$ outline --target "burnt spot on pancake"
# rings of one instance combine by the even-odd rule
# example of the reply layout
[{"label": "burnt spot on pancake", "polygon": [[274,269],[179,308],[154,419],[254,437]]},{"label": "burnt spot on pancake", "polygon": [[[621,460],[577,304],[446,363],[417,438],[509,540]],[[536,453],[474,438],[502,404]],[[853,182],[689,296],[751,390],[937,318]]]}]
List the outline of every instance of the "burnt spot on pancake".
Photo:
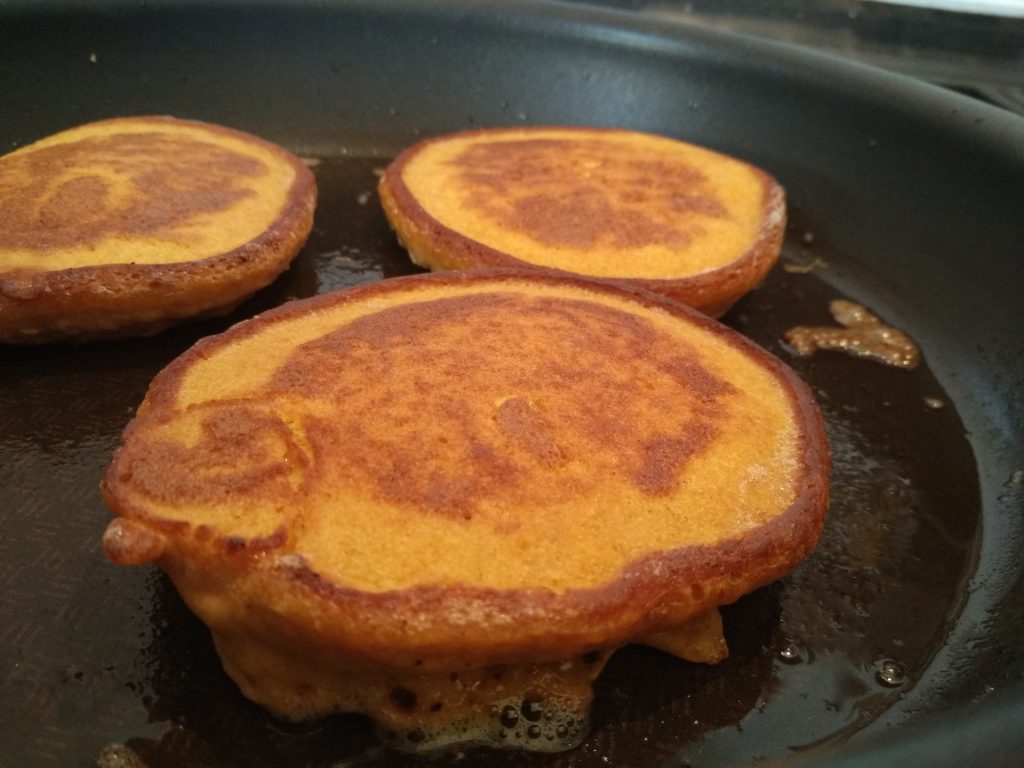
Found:
[{"label": "burnt spot on pancake", "polygon": [[377,311],[296,349],[269,384],[269,392],[288,392],[294,407],[306,411],[302,419],[317,475],[330,474],[333,482],[404,507],[468,520],[492,505],[542,506],[570,500],[612,476],[650,495],[668,494],[675,488],[685,464],[714,441],[717,421],[735,389],[703,366],[698,353],[642,317],[594,302],[492,293],[406,304]]},{"label": "burnt spot on pancake", "polygon": [[620,248],[634,248],[658,244],[682,250],[703,233],[702,219],[727,217],[728,210],[712,191],[704,175],[683,160],[650,149],[634,148],[628,153],[618,152],[614,144],[598,139],[543,139],[481,142],[473,144],[452,161],[466,190],[462,204],[504,226],[552,247],[591,248],[605,245]]},{"label": "burnt spot on pancake", "polygon": [[261,177],[269,170],[261,160],[194,138],[157,132],[139,132],[78,139],[8,156],[0,160],[0,248],[25,248],[44,252],[48,249],[96,244],[108,237],[152,236],[177,242],[188,240],[187,225],[199,215],[227,210],[254,193],[243,185],[244,179]]}]

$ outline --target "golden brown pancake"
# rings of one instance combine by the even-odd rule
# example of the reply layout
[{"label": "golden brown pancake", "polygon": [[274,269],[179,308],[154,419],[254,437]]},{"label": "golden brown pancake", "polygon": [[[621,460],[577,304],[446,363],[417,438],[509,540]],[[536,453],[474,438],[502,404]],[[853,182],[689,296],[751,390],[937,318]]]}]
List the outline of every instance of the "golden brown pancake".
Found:
[{"label": "golden brown pancake", "polygon": [[622,130],[563,127],[522,127],[477,130],[428,139],[404,151],[387,169],[380,182],[380,195],[386,216],[415,263],[433,270],[505,266],[555,269],[586,276],[610,278],[653,290],[717,317],[759,282],[777,260],[786,221],[783,189],[766,172],[735,158],[665,137]]},{"label": "golden brown pancake", "polygon": [[[808,388],[781,362],[741,336],[691,309],[648,291],[532,270],[477,270],[393,279],[289,304],[197,344],[157,376],[103,479],[104,498],[117,516],[104,535],[104,551],[117,564],[158,563],[171,577],[187,603],[209,625],[225,668],[246,695],[285,717],[304,718],[335,711],[366,712],[407,747],[478,739],[541,749],[566,748],[581,739],[592,682],[613,649],[637,640],[695,660],[716,661],[725,653],[716,608],[784,574],[804,557],[818,537],[826,507],[829,457],[821,419]],[[527,710],[540,706],[553,715],[542,738],[532,736]],[[511,705],[522,719],[517,731],[500,714]]]},{"label": "golden brown pancake", "polygon": [[0,342],[27,343],[151,334],[187,317],[223,314],[280,274],[302,247],[310,231],[316,196],[314,177],[296,156],[259,138],[219,126],[165,117],[135,117],[106,120],[67,130],[0,157]]}]

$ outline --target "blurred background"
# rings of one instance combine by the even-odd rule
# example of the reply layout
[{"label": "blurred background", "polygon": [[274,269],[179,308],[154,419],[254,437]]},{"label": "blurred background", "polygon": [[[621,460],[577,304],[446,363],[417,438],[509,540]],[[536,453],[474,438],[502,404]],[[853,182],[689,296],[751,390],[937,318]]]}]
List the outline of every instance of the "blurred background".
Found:
[{"label": "blurred background", "polygon": [[1024,116],[1024,0],[906,0],[886,2],[875,0],[641,0],[579,0],[585,3],[671,18],[688,23],[787,42],[895,71],[950,88]]}]

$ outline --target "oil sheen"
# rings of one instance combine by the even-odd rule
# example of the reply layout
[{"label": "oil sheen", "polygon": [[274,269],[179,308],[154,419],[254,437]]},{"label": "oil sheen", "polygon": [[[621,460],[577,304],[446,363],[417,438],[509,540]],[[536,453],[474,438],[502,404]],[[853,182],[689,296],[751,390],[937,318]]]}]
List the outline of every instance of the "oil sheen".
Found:
[{"label": "oil sheen", "polygon": [[[824,412],[834,459],[831,509],[819,547],[794,573],[722,610],[730,657],[718,665],[692,664],[645,646],[617,651],[597,679],[589,731],[576,749],[559,755],[485,750],[454,752],[460,766],[562,766],[743,764],[800,753],[810,756],[866,727],[917,683],[956,618],[974,562],[981,508],[975,462],[954,402],[929,372],[927,347],[915,369],[899,369],[833,351],[795,357],[782,340],[794,326],[828,326],[830,301],[847,298],[872,311],[871,295],[842,295],[829,284],[830,269],[846,269],[846,284],[856,285],[855,263],[820,237],[807,238],[800,211],[792,211],[782,264],[814,264],[810,269],[775,268],[763,286],[739,302],[723,320],[790,364],[814,389]],[[0,524],[11,534],[0,539],[4,601],[0,653],[12,663],[0,680],[0,708],[5,714],[5,760],[12,765],[76,765],[189,766],[418,766],[424,759],[384,747],[369,719],[346,714],[296,726],[283,724],[243,697],[221,668],[206,628],[183,605],[169,580],[152,570],[115,571],[98,553],[98,538],[109,518],[97,491],[97,480],[153,375],[197,340],[286,300],[417,271],[387,227],[374,190],[387,158],[321,158],[314,165],[321,197],[311,239],[288,272],[225,319],[193,323],[149,339],[54,349],[5,349],[0,381]],[[498,707],[493,722],[529,741],[535,710],[512,698]],[[54,576],[41,579],[38,563],[45,563]]]}]

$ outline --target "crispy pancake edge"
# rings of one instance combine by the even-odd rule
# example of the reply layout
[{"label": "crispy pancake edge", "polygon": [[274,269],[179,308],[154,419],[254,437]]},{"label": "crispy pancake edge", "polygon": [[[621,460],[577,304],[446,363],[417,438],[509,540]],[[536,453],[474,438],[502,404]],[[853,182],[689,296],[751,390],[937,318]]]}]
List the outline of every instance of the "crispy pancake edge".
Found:
[{"label": "crispy pancake edge", "polygon": [[[164,116],[142,116],[96,121],[88,125],[131,123],[182,124],[229,136],[261,147],[286,161],[296,172],[284,209],[260,236],[232,250],[193,261],[163,264],[112,264],[78,267],[50,271],[14,270],[0,273],[0,343],[34,344],[65,340],[81,341],[151,335],[184,320],[224,314],[281,274],[303,247],[311,229],[317,194],[315,178],[309,168],[296,156],[277,145],[248,133],[210,123]],[[27,326],[41,327],[39,332],[28,336],[20,330]],[[157,317],[144,317],[146,309],[159,311]]]},{"label": "crispy pancake edge", "polygon": [[[510,254],[472,239],[432,217],[420,204],[403,179],[403,172],[407,164],[427,146],[457,138],[480,136],[515,129],[518,133],[533,130],[569,130],[600,135],[638,133],[621,129],[571,126],[538,126],[533,128],[486,128],[460,132],[426,139],[402,151],[386,169],[378,185],[379,196],[388,221],[404,247],[415,255],[414,262],[431,269],[452,270],[497,267],[527,268],[562,273],[558,270],[528,263]],[[712,317],[719,317],[764,278],[777,261],[786,226],[785,192],[773,177],[756,166],[745,163],[762,180],[764,191],[763,220],[767,225],[761,227],[752,248],[732,262],[717,269],[686,277],[667,279],[635,278],[615,278],[618,282],[648,289],[686,304]],[[702,147],[700,148],[737,162],[745,162]],[[591,279],[603,279],[566,271],[563,273]]]},{"label": "crispy pancake edge", "polygon": [[[828,504],[829,451],[822,418],[809,388],[784,363],[740,335],[688,307],[642,289],[611,282],[561,276],[538,270],[496,269],[403,277],[289,303],[196,344],[156,377],[139,412],[157,411],[172,404],[181,381],[191,366],[220,347],[251,336],[267,324],[330,305],[365,300],[378,291],[489,281],[499,287],[502,281],[572,284],[590,291],[616,294],[683,318],[720,337],[766,367],[787,389],[803,448],[794,504],[775,518],[747,534],[711,547],[690,547],[651,553],[627,566],[616,579],[598,587],[570,590],[559,595],[542,589],[503,590],[466,586],[422,587],[371,594],[325,580],[295,557],[288,565],[272,564],[264,556],[286,542],[286,530],[252,542],[219,534],[208,527],[152,518],[115,484],[120,448],[103,476],[102,489],[108,507],[124,519],[111,525],[103,545],[114,562],[136,563],[154,560],[168,572],[185,598],[205,620],[199,602],[212,585],[237,593],[232,618],[218,617],[229,626],[234,622],[305,645],[310,651],[339,653],[399,667],[427,660],[430,665],[556,659],[596,648],[618,646],[640,636],[670,628],[711,608],[728,603],[790,571],[815,546]],[[139,548],[147,532],[152,532],[154,550],[144,553]],[[119,531],[128,528],[127,548],[119,551]],[[255,613],[245,602],[266,601]],[[127,441],[137,424],[133,419],[124,432]]]}]

